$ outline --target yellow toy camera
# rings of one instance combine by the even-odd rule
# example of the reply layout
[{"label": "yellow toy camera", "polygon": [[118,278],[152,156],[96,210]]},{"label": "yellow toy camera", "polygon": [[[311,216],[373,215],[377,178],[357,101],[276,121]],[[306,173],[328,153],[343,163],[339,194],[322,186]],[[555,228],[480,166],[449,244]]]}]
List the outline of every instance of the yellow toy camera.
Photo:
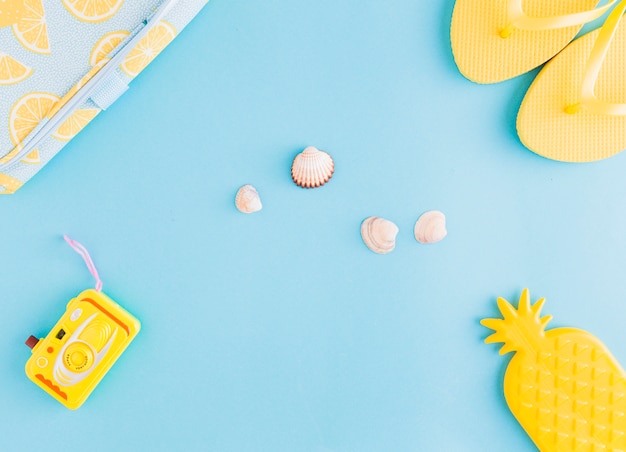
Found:
[{"label": "yellow toy camera", "polygon": [[68,303],[66,311],[44,340],[32,336],[25,342],[32,350],[32,355],[26,363],[26,374],[32,381],[69,409],[76,409],[81,406],[140,330],[140,322],[124,309],[104,294],[95,290],[86,290]]}]

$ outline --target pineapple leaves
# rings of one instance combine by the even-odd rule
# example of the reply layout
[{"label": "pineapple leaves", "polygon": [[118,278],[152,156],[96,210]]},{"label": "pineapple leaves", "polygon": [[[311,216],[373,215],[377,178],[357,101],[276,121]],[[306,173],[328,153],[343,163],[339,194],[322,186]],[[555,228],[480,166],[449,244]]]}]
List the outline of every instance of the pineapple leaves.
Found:
[{"label": "pineapple leaves", "polygon": [[540,319],[540,323],[543,329],[545,329],[547,325],[553,318],[553,316],[552,315],[549,315],[545,316]]},{"label": "pineapple leaves", "polygon": [[541,311],[545,302],[544,298],[539,299],[535,304],[531,304],[530,295],[528,289],[524,289],[520,297],[517,310],[513,305],[503,298],[499,297],[496,302],[503,318],[499,319],[490,318],[481,320],[482,325],[494,331],[495,332],[485,339],[485,343],[502,343],[504,344],[500,350],[501,355],[520,350],[524,346],[528,347],[528,344],[534,344],[538,345],[542,340],[546,326],[551,321],[552,316],[548,315],[541,318]]},{"label": "pineapple leaves", "polygon": [[535,314],[538,318],[540,314],[543,307],[545,303],[545,298],[541,298],[532,306],[532,310],[534,314]]},{"label": "pineapple leaves", "polygon": [[503,321],[500,319],[484,319],[480,321],[482,325],[490,329],[497,331],[502,328],[500,326]]},{"label": "pineapple leaves", "polygon": [[517,312],[513,306],[506,300],[504,298],[498,297],[497,302],[498,307],[500,311],[505,319],[517,316]]},{"label": "pineapple leaves", "polygon": [[518,312],[521,314],[527,314],[531,312],[531,308],[529,291],[526,287],[526,289],[524,289],[520,297],[519,303],[518,306]]}]

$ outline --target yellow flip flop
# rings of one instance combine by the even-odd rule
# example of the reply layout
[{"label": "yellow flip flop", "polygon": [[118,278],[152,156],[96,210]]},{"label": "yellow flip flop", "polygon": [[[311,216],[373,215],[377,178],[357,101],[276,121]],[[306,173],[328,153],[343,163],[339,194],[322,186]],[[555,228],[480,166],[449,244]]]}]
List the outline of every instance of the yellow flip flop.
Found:
[{"label": "yellow flip flop", "polygon": [[600,160],[612,156],[626,148],[626,23],[621,20],[626,8],[626,0],[621,0],[608,17],[602,27],[575,40],[545,66],[529,89],[521,105],[517,120],[518,135],[525,146],[536,153],[550,159],[569,162],[584,162]]},{"label": "yellow flip flop", "polygon": [[454,7],[451,25],[451,41],[454,58],[461,73],[470,80],[482,84],[494,83],[510,79],[536,68],[550,59],[572,41],[583,25],[604,15],[618,0],[613,0],[598,8],[598,0],[457,0]]}]

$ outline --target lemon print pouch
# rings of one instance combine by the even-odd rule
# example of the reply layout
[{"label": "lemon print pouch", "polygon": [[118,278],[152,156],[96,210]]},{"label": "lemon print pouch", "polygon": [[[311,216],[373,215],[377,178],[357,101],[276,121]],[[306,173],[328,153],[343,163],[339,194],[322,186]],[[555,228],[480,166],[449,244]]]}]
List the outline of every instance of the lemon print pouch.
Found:
[{"label": "lemon print pouch", "polygon": [[96,116],[109,107],[127,90],[131,81],[169,44],[206,4],[209,0],[0,0],[0,194],[12,194],[32,177]]},{"label": "lemon print pouch", "polygon": [[96,280],[95,288],[83,291],[66,305],[65,312],[50,331],[45,338],[29,337],[25,342],[33,351],[25,366],[27,377],[56,400],[69,409],[77,409],[82,405],[112,366],[137,335],[141,327],[139,320],[102,292],[102,284],[95,266],[86,249],[79,243],[65,236],[67,242],[84,260],[89,270]]}]

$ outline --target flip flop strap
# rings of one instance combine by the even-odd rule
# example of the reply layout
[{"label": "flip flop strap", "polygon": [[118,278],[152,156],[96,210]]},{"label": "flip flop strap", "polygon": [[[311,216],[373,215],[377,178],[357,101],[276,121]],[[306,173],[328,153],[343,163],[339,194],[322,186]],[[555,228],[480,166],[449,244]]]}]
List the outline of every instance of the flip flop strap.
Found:
[{"label": "flip flop strap", "polygon": [[615,5],[620,0],[613,0],[603,6],[586,11],[570,14],[547,17],[533,17],[529,16],[523,11],[522,0],[509,0],[508,9],[509,24],[501,32],[502,37],[508,37],[514,28],[535,31],[539,31],[562,28],[586,24],[601,17]]},{"label": "flip flop strap", "polygon": [[582,87],[581,99],[580,103],[566,108],[566,112],[571,113],[575,113],[583,108],[592,113],[619,116],[626,116],[626,104],[605,102],[598,99],[595,95],[595,89],[600,72],[618,28],[621,20],[626,9],[626,0],[622,0],[622,2],[613,10],[600,30],[586,66]]}]

